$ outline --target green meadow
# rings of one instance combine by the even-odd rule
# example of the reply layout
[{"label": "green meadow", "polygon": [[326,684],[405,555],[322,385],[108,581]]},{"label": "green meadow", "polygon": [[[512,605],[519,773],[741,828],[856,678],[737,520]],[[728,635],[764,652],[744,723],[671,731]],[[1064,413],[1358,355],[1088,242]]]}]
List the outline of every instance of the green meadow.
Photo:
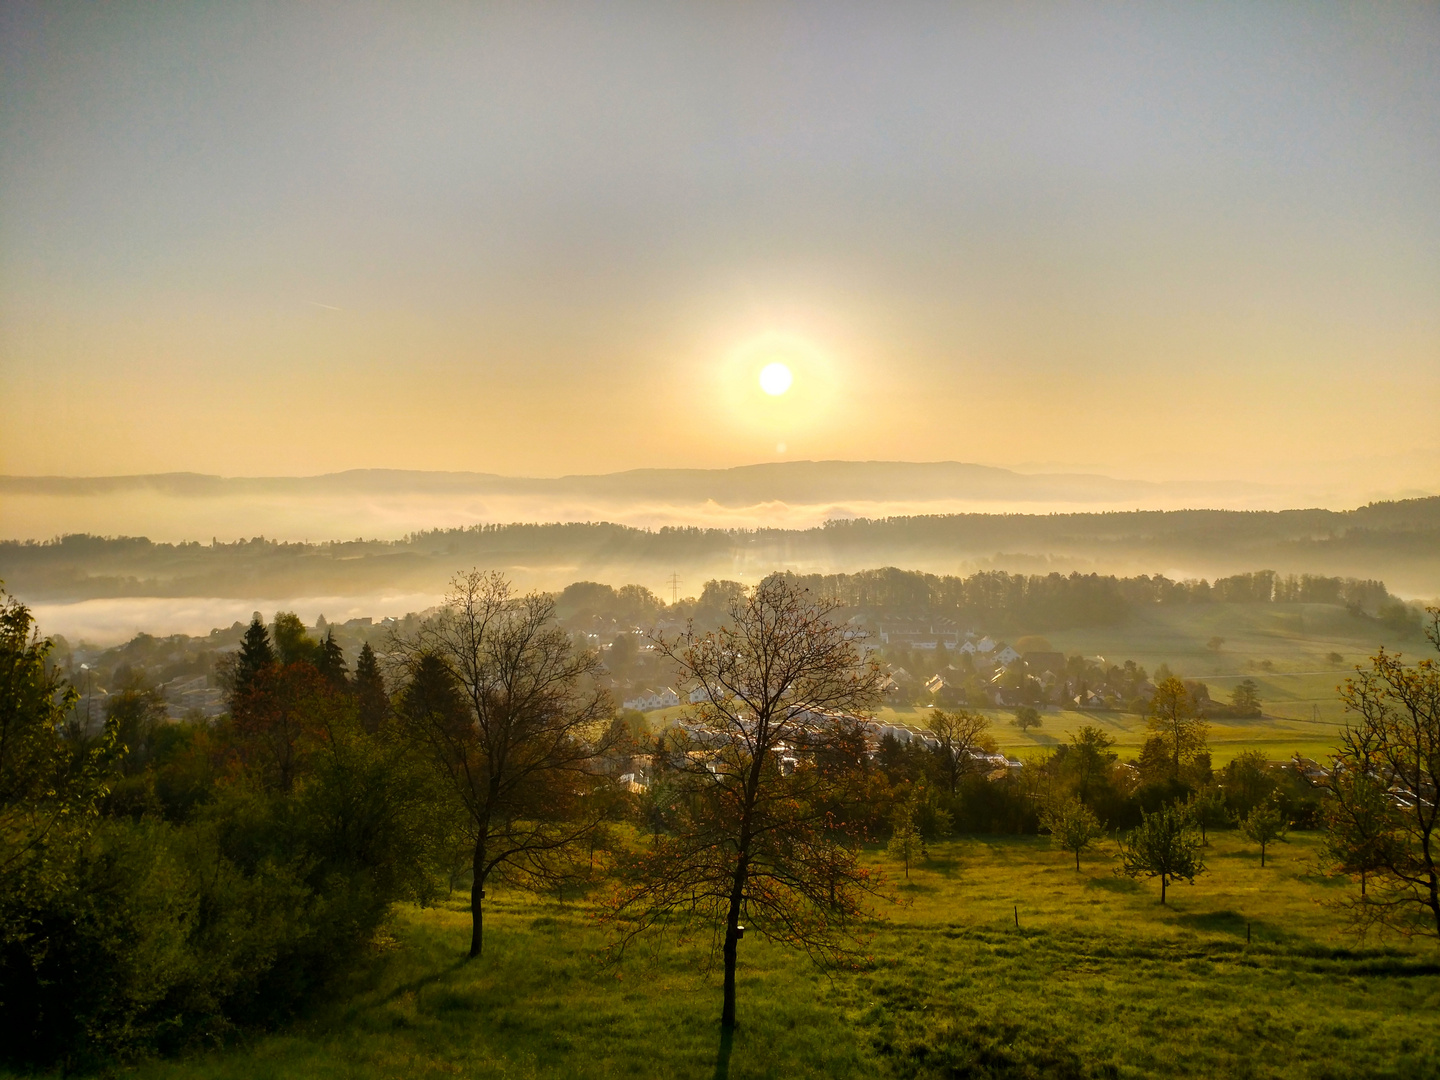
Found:
[{"label": "green meadow", "polygon": [[[1381,645],[1409,653],[1423,653],[1425,644],[1420,639],[1397,641],[1384,628],[1334,605],[1214,603],[1139,609],[1120,625],[1045,634],[1052,647],[1069,655],[1102,656],[1115,665],[1132,659],[1152,672],[1163,662],[1180,675],[1206,682],[1214,699],[1225,702],[1241,679],[1254,680],[1263,706],[1263,716],[1253,720],[1212,721],[1210,735],[1212,761],[1219,767],[1244,750],[1260,749],[1273,761],[1287,760],[1297,753],[1324,762],[1346,717],[1336,691],[1357,664],[1364,665]],[[1004,710],[981,710],[992,719],[994,736],[1004,752],[1020,758],[1062,743],[1084,724],[1099,727],[1115,739],[1117,749],[1124,757],[1137,754],[1147,734],[1144,717],[1124,712],[1052,709],[1045,711],[1041,727],[1023,734],[1009,723],[1014,713]],[[924,727],[926,708],[904,706],[880,710],[882,719]],[[1208,646],[1213,638],[1224,639],[1218,651]]]},{"label": "green meadow", "polygon": [[[1251,721],[1211,721],[1209,739],[1213,765],[1218,768],[1243,751],[1259,749],[1272,761],[1289,760],[1296,752],[1322,762],[1334,748],[1341,721],[1296,719],[1273,715],[1267,702],[1264,716]],[[1063,743],[1083,725],[1098,727],[1115,740],[1115,750],[1124,758],[1136,757],[1148,733],[1145,716],[1117,711],[1047,710],[1042,717],[1042,726],[1023,733],[1011,723],[1012,711],[988,709],[981,711],[991,719],[993,735],[1003,752],[1023,760]],[[880,709],[880,719],[924,728],[929,710],[921,706]]]},{"label": "green meadow", "polygon": [[1319,871],[1317,835],[1299,834],[1273,848],[1263,871],[1255,849],[1227,831],[1213,835],[1205,875],[1170,889],[1170,904],[1160,906],[1158,884],[1115,877],[1113,843],[1085,857],[1081,872],[1045,838],[972,839],[936,844],[908,880],[888,862],[894,895],[874,924],[869,963],[826,976],[798,955],[749,934],[742,944],[739,1028],[730,1042],[719,1038],[719,974],[707,966],[704,944],[664,943],[615,967],[602,962],[606,938],[583,903],[498,891],[489,912],[485,956],[466,964],[468,916],[459,902],[425,910],[403,908],[366,968],[322,1007],[285,1030],[187,1060],[135,1066],[128,1074],[141,1078],[438,1077],[735,1077],[854,1076],[905,1077],[1440,1077],[1440,956],[1433,945],[1354,937],[1332,905],[1348,885]]}]

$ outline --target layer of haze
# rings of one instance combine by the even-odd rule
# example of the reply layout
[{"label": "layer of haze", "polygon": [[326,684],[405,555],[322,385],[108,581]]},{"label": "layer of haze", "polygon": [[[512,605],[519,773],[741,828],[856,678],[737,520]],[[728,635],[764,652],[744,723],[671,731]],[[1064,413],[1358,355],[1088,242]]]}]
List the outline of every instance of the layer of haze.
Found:
[{"label": "layer of haze", "polygon": [[[1384,493],[1440,489],[1440,11],[1434,5],[441,4],[4,4],[0,19],[0,473],[88,475],[192,470],[230,475],[301,475],[365,466],[547,475],[665,465],[719,467],[783,457],[966,460],[1157,479],[1239,480]],[[754,376],[776,358],[796,373],[790,393],[766,400]]]}]

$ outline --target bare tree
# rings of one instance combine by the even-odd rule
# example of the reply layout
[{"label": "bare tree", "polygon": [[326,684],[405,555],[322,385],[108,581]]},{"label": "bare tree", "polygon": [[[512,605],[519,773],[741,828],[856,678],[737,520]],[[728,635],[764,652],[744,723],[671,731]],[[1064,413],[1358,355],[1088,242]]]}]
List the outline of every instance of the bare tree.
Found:
[{"label": "bare tree", "polygon": [[[1334,757],[1326,810],[1331,833],[1329,849],[1342,869],[1361,876],[1362,892],[1349,906],[1360,926],[1378,925],[1406,933],[1440,937],[1440,782],[1440,664],[1428,657],[1411,666],[1382,648],[1368,669],[1345,681],[1340,697],[1355,718],[1342,733],[1341,745]],[[1440,608],[1430,608],[1426,638],[1440,652]]]},{"label": "bare tree", "polygon": [[425,747],[462,808],[472,849],[472,920],[471,959],[482,954],[485,884],[495,875],[535,887],[552,887],[566,874],[566,862],[604,815],[604,800],[595,796],[600,779],[594,764],[618,736],[611,701],[593,680],[599,664],[594,654],[573,652],[568,635],[553,620],[553,601],[537,594],[516,597],[502,574],[474,571],[456,576],[442,609],[409,637],[396,637],[391,644],[408,681],[401,695],[401,721]]},{"label": "bare tree", "polygon": [[989,721],[984,717],[964,709],[951,713],[936,709],[929,714],[929,728],[938,741],[937,755],[941,775],[946,784],[948,792],[953,795],[961,779],[970,772],[978,771],[976,754],[987,750],[993,745],[988,736]]},{"label": "bare tree", "polygon": [[882,677],[877,665],[863,663],[852,632],[829,621],[834,602],[813,600],[783,576],[775,575],[730,603],[727,623],[715,632],[656,639],[658,651],[676,665],[685,687],[699,689],[689,715],[666,741],[668,777],[685,793],[676,803],[679,820],[672,834],[660,835],[629,863],[627,884],[615,895],[610,915],[619,930],[618,955],[639,935],[668,923],[708,925],[724,961],[723,1028],[734,1029],[737,946],[746,925],[772,940],[803,949],[821,966],[854,958],[863,946],[857,923],[866,913],[866,900],[878,892],[879,880],[858,863],[858,833],[846,820],[865,743],[860,715],[877,701]]}]

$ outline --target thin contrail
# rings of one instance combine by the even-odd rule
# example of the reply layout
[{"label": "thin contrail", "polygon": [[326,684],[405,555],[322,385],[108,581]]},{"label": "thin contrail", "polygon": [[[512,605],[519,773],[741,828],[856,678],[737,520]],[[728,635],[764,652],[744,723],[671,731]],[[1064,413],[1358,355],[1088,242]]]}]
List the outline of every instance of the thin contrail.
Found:
[{"label": "thin contrail", "polygon": [[311,300],[307,300],[306,303],[328,310],[337,311],[342,310],[340,307],[332,305],[326,304]]}]

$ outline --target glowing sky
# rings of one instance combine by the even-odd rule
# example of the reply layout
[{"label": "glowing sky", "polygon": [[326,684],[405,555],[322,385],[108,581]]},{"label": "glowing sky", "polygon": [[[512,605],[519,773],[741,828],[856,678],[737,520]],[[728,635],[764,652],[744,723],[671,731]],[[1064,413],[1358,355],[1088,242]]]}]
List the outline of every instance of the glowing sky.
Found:
[{"label": "glowing sky", "polygon": [[[180,470],[243,474],[306,474],[367,465],[550,475],[657,465],[724,466],[784,457],[949,459],[1171,479],[1257,479],[1355,486],[1376,494],[1440,486],[1440,6],[1300,4],[347,4],[3,4],[0,17],[0,472],[99,474]],[[795,374],[785,395],[764,394],[757,374],[774,361]]]}]

